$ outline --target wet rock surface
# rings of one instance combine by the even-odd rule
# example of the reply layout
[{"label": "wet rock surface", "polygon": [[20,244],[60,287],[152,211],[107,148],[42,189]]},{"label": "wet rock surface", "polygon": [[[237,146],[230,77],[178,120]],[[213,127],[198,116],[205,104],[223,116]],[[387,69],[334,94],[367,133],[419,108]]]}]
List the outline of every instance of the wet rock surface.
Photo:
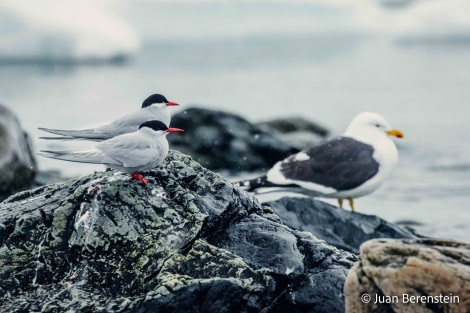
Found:
[{"label": "wet rock surface", "polygon": [[318,238],[324,240],[335,247],[349,251],[356,254],[359,253],[359,248],[361,244],[368,240],[378,238],[416,238],[416,235],[404,228],[403,228],[372,215],[367,215],[342,209],[312,198],[298,197],[284,197],[278,200],[265,203],[264,204],[271,207],[274,211],[281,219],[283,223],[293,229],[304,231],[308,231]]},{"label": "wet rock surface", "polygon": [[0,202],[11,194],[15,192],[32,186],[36,172],[36,163],[31,151],[31,143],[26,133],[22,130],[18,118],[5,106],[0,103],[0,193]]},{"label": "wet rock surface", "polygon": [[335,248],[307,233],[294,230],[282,224],[279,218],[269,207],[260,205],[256,199],[234,186],[222,177],[204,168],[189,157],[171,150],[164,163],[145,175],[152,181],[146,186],[124,174],[112,171],[100,172],[82,178],[18,193],[0,204],[0,312],[272,312],[344,312],[343,286],[349,269],[357,259],[355,255]]},{"label": "wet rock surface", "polygon": [[171,126],[184,129],[185,133],[181,136],[168,137],[171,147],[190,155],[203,166],[213,170],[245,171],[256,170],[266,170],[279,160],[299,151],[297,147],[293,146],[289,141],[281,138],[274,133],[266,130],[262,127],[252,124],[243,118],[237,115],[220,111],[197,108],[189,108],[172,116]]},{"label": "wet rock surface", "polygon": [[[429,313],[434,312],[465,313],[470,312],[470,245],[463,243],[449,240],[429,239],[404,240],[382,239],[370,240],[361,246],[360,253],[361,261],[356,263],[349,273],[345,286],[346,304],[346,312],[350,313],[363,312],[386,313]],[[370,302],[366,303],[360,298],[369,295]]]}]

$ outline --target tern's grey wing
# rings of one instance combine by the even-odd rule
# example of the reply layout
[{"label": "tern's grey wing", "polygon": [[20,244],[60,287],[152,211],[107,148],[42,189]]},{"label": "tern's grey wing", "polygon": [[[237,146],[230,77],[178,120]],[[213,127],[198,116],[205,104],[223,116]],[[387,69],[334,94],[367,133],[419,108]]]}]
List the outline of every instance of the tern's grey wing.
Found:
[{"label": "tern's grey wing", "polygon": [[132,133],[138,131],[140,125],[145,121],[145,117],[142,112],[138,111],[118,119],[112,122],[98,127],[97,130],[102,133],[108,134],[108,138],[112,138],[123,134]]},{"label": "tern's grey wing", "polygon": [[135,168],[146,166],[146,165],[155,163],[158,158],[161,158],[161,155],[165,156],[168,150],[168,146],[166,144],[166,152],[164,144],[160,147],[154,139],[143,136],[139,136],[139,133],[133,133],[129,134],[124,134],[103,142],[98,143],[96,147],[106,155],[121,163],[124,167]]},{"label": "tern's grey wing", "polygon": [[88,139],[100,141],[112,138],[122,134],[136,132],[141,124],[146,121],[145,112],[140,112],[144,110],[140,110],[135,112],[104,125],[92,129],[76,130],[64,130],[44,128],[39,128],[40,130],[54,134],[64,136],[63,138],[47,137],[42,139],[57,140],[72,140],[73,138],[82,139]]},{"label": "tern's grey wing", "polygon": [[169,127],[170,117],[168,111],[165,107],[147,107],[149,108],[144,108],[116,120],[108,124],[101,126],[96,129],[98,132],[108,134],[110,138],[123,134],[135,132],[139,130],[139,127],[142,123],[153,120],[159,120]]}]

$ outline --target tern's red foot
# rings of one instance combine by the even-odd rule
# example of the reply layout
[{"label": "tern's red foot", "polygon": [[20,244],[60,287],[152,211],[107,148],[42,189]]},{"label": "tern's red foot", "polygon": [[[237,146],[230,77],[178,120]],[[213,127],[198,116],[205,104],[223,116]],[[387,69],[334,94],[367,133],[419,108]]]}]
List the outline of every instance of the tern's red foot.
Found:
[{"label": "tern's red foot", "polygon": [[131,174],[131,177],[139,181],[141,181],[145,184],[143,185],[147,185],[149,181],[145,178],[140,173],[136,172]]}]

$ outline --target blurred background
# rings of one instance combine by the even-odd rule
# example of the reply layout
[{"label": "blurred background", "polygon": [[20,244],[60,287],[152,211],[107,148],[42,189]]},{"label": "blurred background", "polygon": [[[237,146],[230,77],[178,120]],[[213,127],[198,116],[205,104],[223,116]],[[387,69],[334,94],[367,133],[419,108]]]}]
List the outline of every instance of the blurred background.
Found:
[{"label": "blurred background", "polygon": [[[210,1],[106,0],[21,0],[1,0],[0,5],[0,101],[17,113],[25,130],[31,135],[36,150],[58,147],[38,139],[38,127],[78,129],[112,120],[139,108],[142,101],[149,95],[157,92],[182,105],[181,110],[191,105],[234,112],[253,122],[288,116],[301,116],[328,126],[335,135],[342,133],[352,118],[360,111],[373,111],[382,114],[392,126],[405,132],[405,139],[398,141],[400,161],[391,179],[378,192],[355,201],[359,212],[377,215],[392,222],[412,223],[421,232],[428,235],[470,241],[470,127],[468,122],[470,111],[470,2],[466,0],[363,0],[247,1],[225,0]],[[83,175],[104,168],[38,158],[40,170],[60,169],[67,176]]]}]

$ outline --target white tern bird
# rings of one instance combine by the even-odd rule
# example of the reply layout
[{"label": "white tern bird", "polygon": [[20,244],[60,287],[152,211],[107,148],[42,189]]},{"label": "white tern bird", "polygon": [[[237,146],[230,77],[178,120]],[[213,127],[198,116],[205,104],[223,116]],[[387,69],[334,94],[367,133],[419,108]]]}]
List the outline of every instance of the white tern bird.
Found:
[{"label": "white tern bird", "polygon": [[80,130],[64,130],[45,128],[39,127],[40,130],[61,136],[57,137],[40,137],[41,139],[58,140],[66,140],[83,139],[97,141],[105,140],[122,134],[134,132],[138,129],[141,124],[147,121],[157,120],[168,126],[170,123],[170,115],[167,109],[168,106],[178,106],[179,104],[169,101],[162,94],[153,94],[145,99],[140,110],[127,115],[108,124],[103,125],[96,128]]},{"label": "white tern bird", "polygon": [[147,184],[148,180],[143,177],[139,172],[149,170],[159,165],[165,158],[169,149],[169,145],[165,135],[172,132],[183,132],[183,129],[173,128],[168,128],[162,121],[148,121],[141,124],[138,130],[134,132],[120,135],[110,139],[96,143],[89,150],[79,151],[42,151],[37,154],[45,157],[73,162],[99,164],[103,164],[107,167],[110,167],[126,173],[131,173],[133,178]]}]

